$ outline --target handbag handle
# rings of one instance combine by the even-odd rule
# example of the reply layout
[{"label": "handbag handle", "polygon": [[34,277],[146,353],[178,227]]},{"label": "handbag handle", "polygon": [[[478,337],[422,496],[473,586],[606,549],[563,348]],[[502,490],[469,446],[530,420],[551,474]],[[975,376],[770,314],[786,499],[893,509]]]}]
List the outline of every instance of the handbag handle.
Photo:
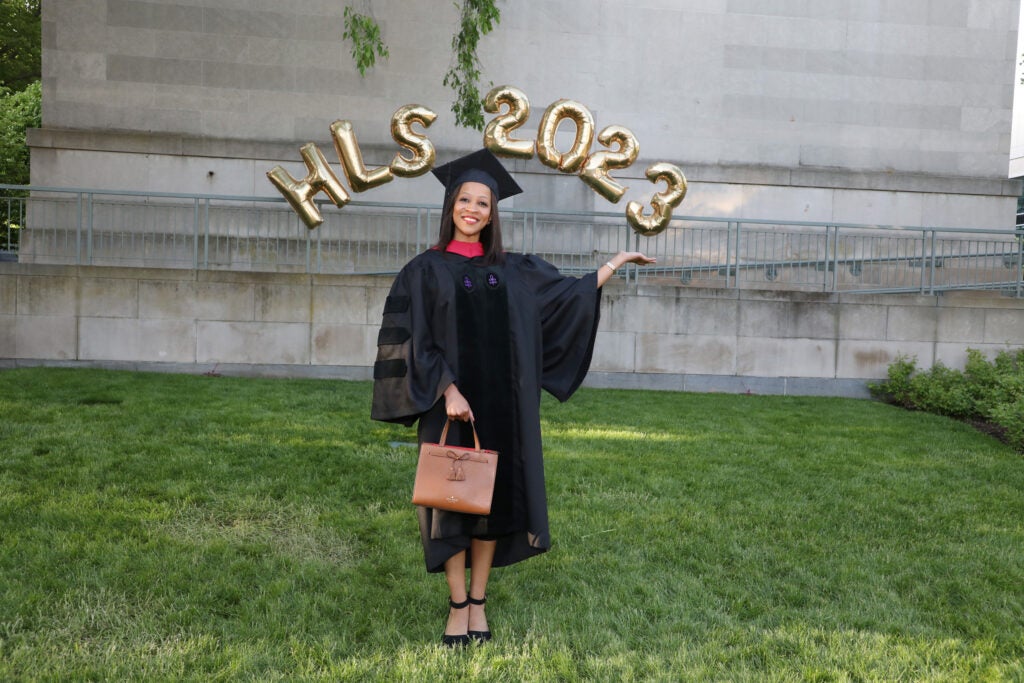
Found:
[{"label": "handbag handle", "polygon": [[[439,445],[445,446],[449,427],[452,422],[452,418],[448,418],[441,434],[439,442]],[[471,427],[473,431],[474,439],[474,446],[475,450],[480,451],[481,447],[478,435],[475,428],[475,421],[470,420]]]}]

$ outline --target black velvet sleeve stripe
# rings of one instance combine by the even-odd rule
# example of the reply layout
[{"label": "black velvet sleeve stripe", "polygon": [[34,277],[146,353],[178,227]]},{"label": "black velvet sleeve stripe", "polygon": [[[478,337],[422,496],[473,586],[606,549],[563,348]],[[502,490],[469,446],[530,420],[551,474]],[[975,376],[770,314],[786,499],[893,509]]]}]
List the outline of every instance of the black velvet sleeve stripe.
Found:
[{"label": "black velvet sleeve stripe", "polygon": [[382,327],[379,332],[378,336],[377,345],[392,345],[401,344],[410,338],[411,334],[407,328],[401,327]]},{"label": "black velvet sleeve stripe", "polygon": [[385,314],[398,313],[403,313],[408,311],[410,307],[410,296],[388,296],[386,300],[383,313]]},{"label": "black velvet sleeve stripe", "polygon": [[374,380],[378,379],[402,377],[406,376],[407,372],[407,365],[405,359],[393,359],[387,360],[376,361],[374,367]]}]

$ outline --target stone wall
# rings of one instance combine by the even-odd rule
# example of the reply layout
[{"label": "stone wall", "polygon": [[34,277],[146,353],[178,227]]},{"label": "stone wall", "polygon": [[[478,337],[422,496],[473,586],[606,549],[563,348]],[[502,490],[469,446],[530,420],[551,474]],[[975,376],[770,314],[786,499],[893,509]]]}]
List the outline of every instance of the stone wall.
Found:
[{"label": "stone wall", "polygon": [[[63,266],[0,263],[0,367],[39,364],[76,365],[182,372],[367,379],[371,376],[382,306],[392,279],[385,276],[308,275]],[[588,384],[592,386],[763,393],[867,396],[866,381],[884,377],[888,365],[900,354],[916,356],[924,368],[938,361],[960,368],[968,346],[990,353],[1021,346],[1024,339],[1024,301],[986,292],[966,292],[936,296],[879,296],[721,290],[613,283],[605,287],[600,330]]]},{"label": "stone wall", "polygon": [[[540,3],[503,3],[501,25],[481,41],[483,82],[516,85],[529,96],[533,113],[517,137],[533,140],[543,108],[562,97],[579,101],[593,111],[597,130],[614,123],[632,128],[640,143],[640,160],[618,175],[630,188],[625,200],[645,201],[653,191],[642,170],[661,159],[680,165],[692,183],[680,212],[688,215],[1004,229],[1013,225],[1019,182],[1007,180],[1019,0],[844,1],[834,0],[551,0]],[[336,118],[352,120],[369,165],[386,164],[398,149],[388,134],[391,114],[405,103],[425,104],[440,114],[428,132],[443,159],[480,146],[481,134],[456,127],[449,108],[452,95],[442,84],[458,16],[452,2],[370,2],[390,49],[391,56],[360,78],[342,40],[344,3],[336,0],[78,0],[43,3],[43,128],[30,134],[34,185],[247,195],[275,193],[263,174],[278,162],[301,176],[298,149],[306,141],[318,142],[333,160],[327,127]],[[512,164],[527,192],[512,201],[517,208],[615,210],[577,179],[552,172],[535,159]],[[437,202],[437,184],[428,176],[396,181],[363,195],[370,200]]]}]

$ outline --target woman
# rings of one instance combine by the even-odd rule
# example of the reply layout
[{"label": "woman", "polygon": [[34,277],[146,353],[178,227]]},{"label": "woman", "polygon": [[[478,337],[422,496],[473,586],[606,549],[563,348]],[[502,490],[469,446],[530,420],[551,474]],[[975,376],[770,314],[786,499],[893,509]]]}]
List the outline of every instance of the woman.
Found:
[{"label": "woman", "polygon": [[[599,318],[600,288],[623,263],[651,264],[655,261],[638,252],[621,252],[595,271],[581,278],[563,277],[553,266],[536,256],[504,252],[496,202],[522,191],[490,151],[481,150],[433,170],[447,190],[437,245],[411,260],[397,276],[385,304],[374,374],[372,418],[409,425],[418,419],[419,442],[437,442],[447,420],[453,419],[447,442],[472,446],[473,437],[467,421],[475,423],[482,447],[500,452],[491,514],[478,516],[418,507],[418,517],[428,573],[444,571],[450,592],[448,620],[442,641],[450,646],[491,639],[485,613],[486,589],[491,567],[513,564],[550,548],[542,459],[539,408],[542,387],[564,402],[577,390],[589,367]],[[466,569],[471,571],[467,593]]]}]

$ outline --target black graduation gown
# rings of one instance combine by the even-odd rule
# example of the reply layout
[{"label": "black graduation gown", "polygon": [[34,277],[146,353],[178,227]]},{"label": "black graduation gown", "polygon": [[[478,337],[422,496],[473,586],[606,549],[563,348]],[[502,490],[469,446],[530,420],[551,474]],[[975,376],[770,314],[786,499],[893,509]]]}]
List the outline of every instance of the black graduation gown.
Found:
[{"label": "black graduation gown", "polygon": [[[599,318],[600,296],[595,272],[580,278],[562,276],[555,267],[537,256],[509,253],[503,265],[483,266],[481,260],[432,249],[412,259],[397,276],[386,300],[378,344],[371,418],[410,426],[417,420],[419,442],[437,442],[447,417],[442,392],[453,381],[467,399],[473,411],[482,446],[500,452],[492,513],[485,517],[418,507],[418,515],[427,571],[439,572],[448,558],[469,546],[472,536],[497,539],[494,566],[505,566],[546,551],[550,547],[539,413],[541,387],[564,402],[576,391],[589,369]],[[454,422],[448,436],[448,442],[472,446],[472,434],[466,423]]]}]

